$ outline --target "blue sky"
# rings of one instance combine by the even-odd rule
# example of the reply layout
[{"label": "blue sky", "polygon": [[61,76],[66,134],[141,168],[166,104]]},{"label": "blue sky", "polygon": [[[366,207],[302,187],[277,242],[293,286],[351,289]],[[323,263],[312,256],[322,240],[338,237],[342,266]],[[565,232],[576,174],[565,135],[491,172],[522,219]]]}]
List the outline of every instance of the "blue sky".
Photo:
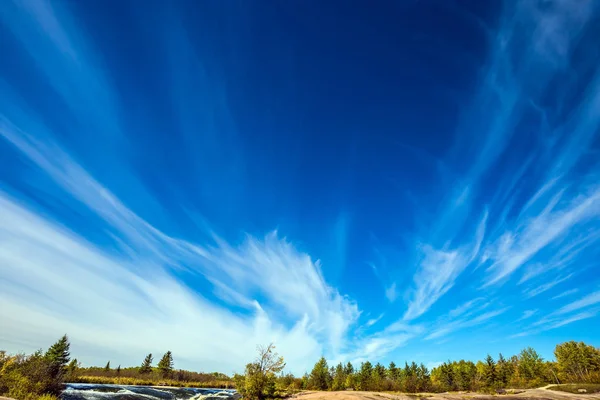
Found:
[{"label": "blue sky", "polygon": [[548,359],[556,343],[572,339],[600,345],[598,330],[600,307],[600,180],[600,54],[597,42],[600,12],[595,2],[548,1],[490,2],[383,1],[376,7],[359,2],[267,1],[142,2],[9,0],[0,3],[0,279],[0,344],[9,351],[28,351],[47,346],[66,331],[73,341],[72,353],[85,364],[138,365],[147,352],[173,351],[177,367],[198,370],[240,371],[253,358],[256,345],[274,341],[293,372],[302,373],[323,354],[331,361],[421,361],[431,366],[448,359],[481,359],[488,353],[510,355],[531,344]]}]

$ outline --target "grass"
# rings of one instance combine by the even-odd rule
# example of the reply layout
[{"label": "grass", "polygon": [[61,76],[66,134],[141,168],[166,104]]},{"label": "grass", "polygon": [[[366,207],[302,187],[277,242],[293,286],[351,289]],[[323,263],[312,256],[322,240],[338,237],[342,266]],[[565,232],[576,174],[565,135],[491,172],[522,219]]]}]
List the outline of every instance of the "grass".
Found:
[{"label": "grass", "polygon": [[577,394],[581,394],[578,389],[586,389],[586,394],[595,393],[600,393],[600,384],[587,384],[581,383],[583,384],[567,384],[552,386],[548,388],[550,390],[567,392]]},{"label": "grass", "polygon": [[157,380],[126,377],[114,377],[92,376],[80,376],[71,383],[107,384],[127,385],[160,386],[187,387],[192,388],[210,388],[229,389],[234,388],[234,383],[231,381],[205,381],[201,382],[185,381],[180,381],[169,379],[163,379]]}]

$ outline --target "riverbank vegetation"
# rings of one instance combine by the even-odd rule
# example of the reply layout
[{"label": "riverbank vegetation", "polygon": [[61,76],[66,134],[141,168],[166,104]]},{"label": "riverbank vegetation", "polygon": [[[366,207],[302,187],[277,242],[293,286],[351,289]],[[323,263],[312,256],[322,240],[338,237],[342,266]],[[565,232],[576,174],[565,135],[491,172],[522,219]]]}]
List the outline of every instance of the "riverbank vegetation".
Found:
[{"label": "riverbank vegetation", "polygon": [[276,353],[274,345],[259,348],[257,360],[247,364],[243,375],[236,374],[233,378],[219,372],[205,373],[174,369],[174,356],[170,351],[164,354],[155,366],[153,354],[147,354],[138,367],[123,367],[110,361],[101,367],[82,367],[75,359],[71,359],[69,342],[66,334],[45,352],[40,350],[30,355],[10,355],[0,350],[0,396],[6,396],[21,400],[50,400],[61,393],[65,382],[103,384],[142,385],[158,385],[203,388],[235,388],[248,400],[260,400],[282,398],[302,390],[349,390],[382,391],[415,393],[420,392],[469,391],[491,392],[507,388],[526,388],[554,384],[572,383],[577,385],[560,385],[554,390],[573,391],[584,389],[589,393],[600,389],[600,349],[581,342],[568,342],[557,345],[554,352],[555,361],[545,360],[532,348],[526,348],[516,355],[506,357],[500,354],[495,358],[490,355],[477,362],[466,360],[444,362],[431,370],[422,363],[406,362],[402,366],[391,362],[386,366],[366,361],[356,366],[349,362],[341,363],[331,366],[325,358],[320,358],[309,373],[299,377],[284,372],[286,362]]},{"label": "riverbank vegetation", "polygon": [[30,355],[9,355],[4,351],[0,351],[0,395],[14,398],[20,400],[36,400],[40,398],[47,400],[51,399],[60,394],[63,388],[63,383],[72,379],[77,370],[77,360],[70,360],[70,345],[66,334],[44,353],[41,349]]}]

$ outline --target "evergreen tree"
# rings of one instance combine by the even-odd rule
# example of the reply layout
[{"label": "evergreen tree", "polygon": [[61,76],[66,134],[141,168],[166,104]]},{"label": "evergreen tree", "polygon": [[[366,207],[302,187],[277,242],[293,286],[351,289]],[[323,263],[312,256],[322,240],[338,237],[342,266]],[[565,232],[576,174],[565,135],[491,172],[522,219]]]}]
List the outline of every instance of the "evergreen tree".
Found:
[{"label": "evergreen tree", "polygon": [[411,364],[405,363],[405,367],[402,374],[403,376],[403,382],[404,390],[410,393],[416,392],[417,388],[417,383],[418,377],[417,375],[418,371],[418,367],[414,360]]},{"label": "evergreen tree", "polygon": [[49,372],[53,379],[58,379],[58,377],[63,376],[67,370],[67,366],[70,360],[70,344],[67,335],[65,334],[55,343],[48,349],[44,356],[44,358],[49,362]]},{"label": "evergreen tree", "polygon": [[417,390],[420,391],[428,391],[431,385],[430,374],[428,368],[422,363],[421,363],[418,368],[417,373]]},{"label": "evergreen tree", "polygon": [[449,361],[444,363],[439,367],[440,375],[440,380],[442,385],[444,389],[450,391],[456,389],[455,376],[454,369],[452,363]]},{"label": "evergreen tree", "polygon": [[500,352],[496,368],[497,376],[497,380],[499,384],[503,387],[507,386],[509,381],[512,376],[512,367],[511,365]]},{"label": "evergreen tree", "polygon": [[159,362],[157,366],[163,378],[165,378],[169,376],[173,370],[173,359],[171,351],[167,351],[163,356]]},{"label": "evergreen tree", "polygon": [[383,379],[386,377],[386,370],[384,366],[380,363],[377,363],[375,367],[374,368],[374,375],[378,377],[376,378]]},{"label": "evergreen tree", "polygon": [[314,366],[310,374],[309,382],[309,386],[313,389],[318,390],[328,390],[329,386],[330,379],[329,370],[326,359],[323,357],[321,357]]},{"label": "evergreen tree", "polygon": [[346,376],[344,366],[340,362],[335,368],[333,375],[332,385],[331,389],[336,391],[345,389],[346,381]]},{"label": "evergreen tree", "polygon": [[62,369],[66,367],[70,360],[70,344],[66,334],[49,348],[45,355],[46,359],[49,360],[52,365]]},{"label": "evergreen tree", "polygon": [[116,370],[117,377],[118,376],[119,376],[121,372],[121,368],[119,364]]},{"label": "evergreen tree", "polygon": [[108,370],[109,372],[111,368],[110,367],[110,361],[108,361],[104,369],[104,370],[108,372]]},{"label": "evergreen tree", "polygon": [[151,373],[152,369],[151,365],[153,361],[153,357],[151,353],[145,357],[145,358],[140,368],[139,367],[139,371],[142,375],[143,374]]},{"label": "evergreen tree", "polygon": [[67,369],[69,372],[73,372],[74,371],[78,369],[76,368],[79,368],[78,360],[76,359],[72,359],[69,364],[68,363]]},{"label": "evergreen tree", "polygon": [[392,381],[399,382],[400,380],[401,375],[401,371],[392,360],[389,365],[387,372],[388,372],[388,376]]},{"label": "evergreen tree", "polygon": [[371,390],[371,380],[373,368],[371,362],[367,361],[362,363],[357,379],[360,390]]},{"label": "evergreen tree", "polygon": [[345,367],[344,370],[345,375],[349,376],[350,375],[354,374],[354,369],[353,365],[349,362],[348,362]]},{"label": "evergreen tree", "polygon": [[488,354],[485,360],[484,367],[483,379],[484,383],[487,387],[494,387],[496,382],[496,364],[492,357]]}]

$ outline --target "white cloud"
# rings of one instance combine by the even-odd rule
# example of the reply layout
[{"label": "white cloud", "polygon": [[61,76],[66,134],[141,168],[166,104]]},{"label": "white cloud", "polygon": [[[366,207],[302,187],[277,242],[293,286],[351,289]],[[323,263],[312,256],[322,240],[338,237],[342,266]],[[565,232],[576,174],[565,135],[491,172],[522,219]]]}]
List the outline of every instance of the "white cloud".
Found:
[{"label": "white cloud", "polygon": [[591,293],[578,300],[564,306],[560,308],[557,312],[557,314],[563,314],[578,310],[595,304],[600,303],[600,290],[595,292]]},{"label": "white cloud", "polygon": [[390,287],[386,288],[385,293],[385,295],[389,302],[392,303],[396,300],[397,296],[397,293],[396,284],[394,281]]},{"label": "white cloud", "polygon": [[373,326],[375,324],[382,318],[384,314],[380,314],[377,318],[373,318],[368,320],[366,324],[367,327]]},{"label": "white cloud", "polygon": [[569,275],[561,277],[560,276],[553,280],[533,287],[525,291],[524,292],[525,296],[529,298],[536,296],[540,294],[569,279],[574,275],[569,273]]},{"label": "white cloud", "polygon": [[354,364],[358,364],[368,360],[372,362],[376,360],[380,360],[388,354],[408,343],[410,339],[414,338],[423,332],[423,327],[419,325],[410,325],[398,320],[381,331],[367,337],[355,339],[356,347],[353,351],[341,355],[334,362],[344,360],[348,360]]},{"label": "white cloud", "polygon": [[446,336],[451,333],[465,328],[477,326],[494,318],[502,314],[507,311],[509,307],[487,312],[474,317],[467,315],[463,316],[463,318],[458,320],[449,321],[442,319],[437,323],[437,327],[429,335],[425,337],[425,340],[431,340]]},{"label": "white cloud", "polygon": [[451,310],[448,314],[450,318],[455,318],[473,310],[474,306],[478,303],[484,299],[482,298],[477,298],[470,300],[455,308]]},{"label": "white cloud", "polygon": [[[33,338],[27,343],[32,346],[36,330],[54,334],[67,330],[76,342],[96,338],[96,342],[119,349],[128,354],[124,364],[140,357],[141,347],[162,345],[159,335],[147,333],[148,341],[141,340],[127,353],[127,343],[137,340],[133,329],[124,329],[118,334],[121,342],[99,340],[100,334],[112,335],[107,320],[117,318],[113,326],[125,324],[140,330],[154,316],[165,323],[150,323],[151,329],[167,335],[168,323],[183,329],[186,321],[190,321],[188,336],[176,335],[170,350],[198,347],[197,353],[187,352],[187,356],[208,367],[207,361],[217,357],[217,351],[238,342],[240,355],[229,359],[246,359],[257,343],[276,338],[292,367],[301,368],[306,362],[294,355],[304,346],[307,352],[317,356],[325,351],[333,355],[345,349],[348,329],[359,316],[358,306],[325,282],[318,263],[273,232],[262,238],[248,236],[240,245],[234,246],[215,236],[216,246],[195,244],[168,236],[135,214],[54,144],[37,139],[16,127],[2,115],[0,119],[0,134],[37,165],[60,187],[107,222],[111,228],[109,233],[127,246],[127,255],[116,259],[93,247],[75,234],[63,232],[58,226],[18,205],[3,194],[2,202],[3,222],[1,248],[3,260],[2,275],[10,281],[12,295],[3,311],[11,310],[9,342],[18,343],[24,336]],[[254,317],[236,316],[200,297],[170,275],[172,267],[201,273],[212,285],[213,293],[227,303],[250,310]],[[240,338],[224,336],[207,348],[196,344],[223,330],[240,332]],[[49,318],[33,317],[55,310],[73,308],[77,311]],[[77,320],[100,333],[88,337],[88,331],[77,326]],[[37,299],[26,313],[21,297]],[[161,287],[179,304],[174,310],[168,297],[162,296]],[[55,300],[49,303],[39,299],[54,296]],[[49,328],[44,330],[36,321],[43,321]],[[117,312],[121,303],[126,309]],[[116,318],[112,312],[124,314]]]},{"label": "white cloud", "polygon": [[574,288],[565,291],[557,295],[552,297],[553,300],[568,296],[572,294],[573,294],[577,293],[579,289],[578,288]]},{"label": "white cloud", "polygon": [[519,320],[523,320],[527,319],[531,317],[535,314],[536,314],[538,310],[525,310],[522,315],[520,319],[519,317]]},{"label": "white cloud", "polygon": [[[323,315],[315,315],[308,309],[305,315],[286,324],[275,319],[254,300],[251,312],[238,314],[218,306],[197,291],[191,289],[173,277],[160,265],[149,260],[141,265],[132,265],[130,260],[108,255],[72,233],[24,208],[2,193],[0,200],[0,219],[4,222],[0,231],[0,299],[3,305],[0,316],[4,323],[1,337],[11,351],[32,350],[48,344],[65,332],[71,336],[74,354],[86,364],[102,364],[108,355],[118,355],[118,362],[124,365],[137,365],[145,353],[172,350],[180,367],[229,372],[242,370],[244,361],[253,359],[256,344],[275,341],[295,372],[302,372],[314,358],[319,356],[340,334],[339,321],[349,315],[336,316],[336,307],[345,307],[341,298],[311,298],[311,293],[305,293],[305,299],[321,303]],[[253,239],[262,245],[257,251],[278,252],[277,246],[289,246],[272,236],[264,242]],[[299,258],[294,267],[301,265],[303,255],[291,253]],[[322,318],[333,319],[332,325],[325,324]]]},{"label": "white cloud", "polygon": [[587,311],[575,315],[565,319],[557,321],[548,326],[547,329],[552,329],[564,326],[565,325],[582,320],[595,317],[597,315],[597,311],[595,312]]}]

